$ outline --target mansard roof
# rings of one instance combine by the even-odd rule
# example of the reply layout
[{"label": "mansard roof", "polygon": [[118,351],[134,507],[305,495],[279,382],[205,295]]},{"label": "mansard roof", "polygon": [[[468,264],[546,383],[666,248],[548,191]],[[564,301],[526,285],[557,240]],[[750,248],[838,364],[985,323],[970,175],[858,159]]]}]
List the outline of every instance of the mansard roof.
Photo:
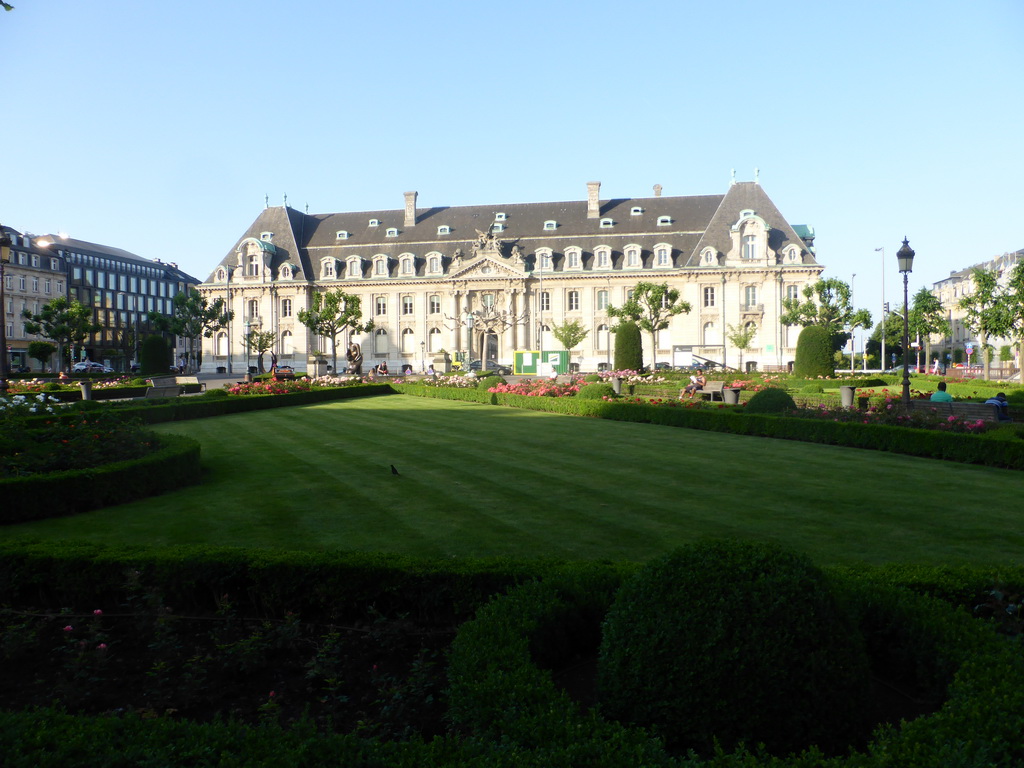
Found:
[{"label": "mansard roof", "polygon": [[[547,247],[557,254],[574,245],[590,252],[601,244],[619,252],[625,245],[636,244],[649,251],[658,243],[669,243],[681,258],[676,262],[683,266],[697,266],[699,249],[709,245],[724,253],[731,249],[730,229],[744,210],[752,210],[770,226],[769,247],[777,251],[792,241],[800,245],[804,263],[815,264],[814,255],[756,182],[733,183],[725,195],[712,195],[607,199],[600,201],[597,217],[589,217],[587,200],[423,208],[416,210],[415,223],[407,226],[405,208],[307,215],[286,206],[265,208],[220,264],[236,266],[236,251],[246,238],[260,239],[262,233],[271,232],[277,252],[270,267],[275,271],[286,261],[298,266],[303,277],[315,279],[314,264],[327,255],[342,260],[355,254],[367,260],[380,253],[393,258],[409,251],[419,257],[435,251],[451,258],[459,248],[467,258],[482,233],[490,233],[499,213],[503,231],[496,233],[506,252],[515,244],[527,255]],[[439,227],[447,227],[447,234],[439,234]]]}]

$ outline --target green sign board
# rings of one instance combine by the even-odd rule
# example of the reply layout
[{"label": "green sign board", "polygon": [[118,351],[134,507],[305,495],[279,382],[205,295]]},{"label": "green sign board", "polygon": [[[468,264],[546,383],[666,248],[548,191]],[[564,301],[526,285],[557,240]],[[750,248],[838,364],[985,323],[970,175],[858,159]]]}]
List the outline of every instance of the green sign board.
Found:
[{"label": "green sign board", "polygon": [[520,350],[514,353],[513,373],[517,375],[530,375],[549,376],[553,374],[567,374],[569,370],[569,354],[567,350],[547,351]]}]

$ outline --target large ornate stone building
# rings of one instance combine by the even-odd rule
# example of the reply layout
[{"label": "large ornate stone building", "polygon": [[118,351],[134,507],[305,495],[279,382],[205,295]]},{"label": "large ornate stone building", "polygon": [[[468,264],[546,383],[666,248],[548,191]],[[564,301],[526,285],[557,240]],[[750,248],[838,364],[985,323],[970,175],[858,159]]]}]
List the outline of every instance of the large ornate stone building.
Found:
[{"label": "large ornate stone building", "polygon": [[784,366],[792,360],[798,329],[780,325],[781,299],[798,295],[803,286],[816,280],[824,268],[815,261],[812,228],[790,225],[756,182],[734,182],[725,194],[663,198],[659,185],[651,198],[601,200],[599,182],[590,182],[585,199],[567,202],[419,208],[416,191],[405,193],[404,208],[359,213],[305,214],[286,206],[265,208],[199,289],[210,299],[223,298],[235,316],[229,327],[204,343],[203,368],[242,372],[248,360],[242,338],[254,328],[276,332],[278,361],[305,369],[308,355],[330,351],[329,341],[311,336],[296,317],[314,292],[340,289],[361,299],[364,320],[373,319],[375,328],[358,341],[370,366],[385,359],[393,372],[407,365],[418,371],[441,351],[512,365],[515,350],[561,350],[550,329],[578,319],[590,334],[573,352],[573,362],[590,371],[611,364],[614,340],[606,308],[621,305],[638,282],[667,283],[678,289],[693,311],[674,317],[652,351],[645,338],[645,362],[685,363],[702,358],[732,366],[739,364],[739,352],[728,342],[729,329],[753,325],[758,333],[742,360],[761,366]]}]

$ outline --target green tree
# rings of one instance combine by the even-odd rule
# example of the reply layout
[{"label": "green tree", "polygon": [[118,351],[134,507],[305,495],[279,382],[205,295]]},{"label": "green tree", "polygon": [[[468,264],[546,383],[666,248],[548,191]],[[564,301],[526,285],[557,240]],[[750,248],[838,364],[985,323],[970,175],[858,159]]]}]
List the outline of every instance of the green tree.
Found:
[{"label": "green tree", "polygon": [[983,378],[988,381],[990,372],[990,357],[987,351],[989,337],[999,335],[1010,330],[1006,309],[1008,302],[1000,293],[997,272],[993,269],[975,268],[972,272],[973,292],[963,297],[958,303],[958,307],[965,311],[964,324],[977,335],[983,363]]},{"label": "green tree", "polygon": [[313,293],[310,309],[301,309],[297,315],[299,321],[314,333],[331,341],[333,371],[337,371],[337,342],[339,335],[348,329],[353,333],[368,333],[375,327],[372,320],[362,323],[361,301],[360,297],[346,293],[339,288],[333,291]]},{"label": "green tree", "polygon": [[45,370],[49,361],[57,350],[56,346],[48,342],[40,341],[33,341],[28,344],[27,350],[29,357],[40,362],[41,370]]},{"label": "green tree", "polygon": [[848,337],[843,335],[847,330],[851,331],[857,327],[866,328],[871,327],[871,313],[866,309],[854,310],[851,303],[851,288],[844,282],[835,278],[819,280],[803,287],[804,302],[797,298],[782,300],[783,311],[779,321],[786,326],[818,326],[825,329],[834,350],[842,347]]},{"label": "green tree", "polygon": [[639,370],[642,366],[642,353],[641,332],[639,326],[631,320],[623,320],[612,329],[615,334],[614,365],[614,370]]},{"label": "green tree", "polygon": [[212,338],[217,331],[226,327],[235,314],[227,309],[223,298],[217,298],[210,302],[195,288],[175,294],[173,301],[173,317],[154,312],[149,313],[150,320],[158,331],[171,333],[186,340],[189,371],[197,370],[202,363],[201,337]]},{"label": "green tree", "polygon": [[98,332],[103,328],[94,322],[92,310],[76,300],[69,300],[64,297],[58,297],[44,305],[38,314],[34,314],[25,309],[21,316],[26,320],[25,327],[27,333],[41,336],[57,343],[59,366],[66,362],[65,347],[72,348],[83,343],[90,334]]},{"label": "green tree", "polygon": [[739,352],[739,368],[742,372],[743,364],[743,353],[749,350],[758,330],[756,324],[750,322],[743,327],[730,325],[729,324],[727,338]]},{"label": "green tree", "polygon": [[163,336],[159,334],[154,334],[144,338],[141,345],[140,354],[140,372],[144,375],[168,375],[172,357],[172,351]]},{"label": "green tree", "polygon": [[247,335],[243,336],[243,344],[249,353],[257,356],[259,373],[264,373],[263,356],[266,352],[271,351],[277,339],[276,333],[272,331],[261,331],[253,329]]},{"label": "green tree", "polygon": [[1011,269],[1001,300],[1003,312],[1003,334],[1012,338],[1017,343],[1019,359],[1024,366],[1024,261],[1020,261]]},{"label": "green tree", "polygon": [[931,358],[931,338],[932,334],[950,335],[950,325],[946,317],[946,312],[938,298],[926,288],[922,287],[913,297],[912,305],[909,311],[909,331],[912,338],[921,339],[924,345],[926,366]]},{"label": "green tree", "polygon": [[560,325],[552,326],[552,334],[563,346],[571,355],[572,350],[582,342],[589,335],[589,330],[585,328],[580,320],[573,320]]},{"label": "green tree", "polygon": [[[689,303],[680,299],[680,292],[666,283],[659,284],[643,282],[638,282],[634,288],[631,296],[627,302],[618,308],[609,305],[607,311],[609,316],[631,321],[642,330],[650,334],[652,341],[652,366],[656,362],[657,340],[657,332],[667,328],[672,317],[682,313],[689,313],[692,307]],[[642,352],[639,366],[642,367]]]}]

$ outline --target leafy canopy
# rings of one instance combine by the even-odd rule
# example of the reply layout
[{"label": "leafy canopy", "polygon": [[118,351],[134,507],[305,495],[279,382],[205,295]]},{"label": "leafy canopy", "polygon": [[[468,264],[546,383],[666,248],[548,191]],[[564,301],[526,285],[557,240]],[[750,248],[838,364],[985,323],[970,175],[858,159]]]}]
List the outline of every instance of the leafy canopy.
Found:
[{"label": "leafy canopy", "polygon": [[844,282],[835,278],[819,280],[804,287],[802,292],[804,299],[788,298],[782,300],[783,312],[779,320],[783,325],[818,326],[824,328],[830,337],[836,337],[845,331],[860,327],[871,327],[871,316],[868,310],[854,310],[851,301],[851,288]]},{"label": "leafy canopy", "polygon": [[375,327],[372,320],[362,323],[361,300],[358,296],[346,293],[340,289],[327,292],[315,292],[312,297],[311,306],[307,309],[299,310],[297,316],[299,321],[314,333],[330,340],[332,349],[333,369],[337,372],[337,338],[347,329],[354,333],[368,333]]}]

